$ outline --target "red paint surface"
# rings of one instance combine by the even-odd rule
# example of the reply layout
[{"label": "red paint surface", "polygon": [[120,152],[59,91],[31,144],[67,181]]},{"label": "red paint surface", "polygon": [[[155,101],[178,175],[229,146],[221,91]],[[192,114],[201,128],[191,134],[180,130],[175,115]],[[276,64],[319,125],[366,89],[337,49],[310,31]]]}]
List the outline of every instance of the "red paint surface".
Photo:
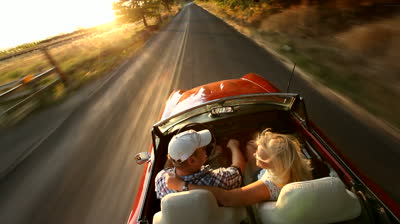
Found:
[{"label": "red paint surface", "polygon": [[246,94],[250,94],[271,92],[279,92],[279,89],[278,89],[259,75],[252,73],[246,75],[239,79],[235,79],[220,81],[204,85],[185,91],[174,91],[170,96],[166,104],[162,117],[166,118],[173,115],[197,105],[214,100],[226,97],[241,95]]},{"label": "red paint surface", "polygon": [[144,201],[143,201],[145,196],[144,193],[144,184],[148,167],[148,165],[150,164],[146,163],[146,166],[143,172],[142,177],[139,183],[139,186],[135,201],[133,207],[133,209],[128,220],[128,223],[131,224],[135,224],[139,217],[139,211],[141,206],[138,206],[142,203],[144,203]]}]

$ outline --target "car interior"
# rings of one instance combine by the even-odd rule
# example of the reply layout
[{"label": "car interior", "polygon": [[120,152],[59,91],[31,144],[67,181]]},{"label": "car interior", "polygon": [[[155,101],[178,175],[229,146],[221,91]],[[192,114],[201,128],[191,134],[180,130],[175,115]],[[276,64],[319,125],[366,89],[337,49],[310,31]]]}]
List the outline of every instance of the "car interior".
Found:
[{"label": "car interior", "polygon": [[[237,116],[220,117],[216,119],[211,119],[203,123],[194,123],[189,119],[161,137],[155,155],[154,167],[152,173],[152,180],[148,192],[141,218],[156,224],[205,223],[253,223],[257,224],[268,223],[374,223],[371,214],[367,211],[365,203],[348,183],[342,181],[340,171],[338,172],[317,152],[315,142],[303,136],[302,128],[289,111],[272,110]],[[230,153],[228,149],[216,153],[215,146],[219,144],[223,149],[230,138],[235,138],[241,141],[241,148],[243,148],[248,140],[254,139],[257,134],[266,128],[271,128],[274,132],[294,134],[302,143],[302,150],[306,158],[310,159],[313,169],[313,180],[287,184],[282,189],[277,201],[266,201],[252,206],[232,208],[219,206],[215,198],[210,192],[203,190],[194,190],[170,194],[164,197],[161,201],[156,198],[154,182],[154,178],[160,170],[171,165],[167,160],[167,149],[170,138],[179,132],[190,129],[200,130],[208,128],[213,134],[213,139],[209,147],[209,163],[211,167],[226,167],[230,165]],[[245,172],[243,178],[246,184],[252,181],[254,175]]]}]

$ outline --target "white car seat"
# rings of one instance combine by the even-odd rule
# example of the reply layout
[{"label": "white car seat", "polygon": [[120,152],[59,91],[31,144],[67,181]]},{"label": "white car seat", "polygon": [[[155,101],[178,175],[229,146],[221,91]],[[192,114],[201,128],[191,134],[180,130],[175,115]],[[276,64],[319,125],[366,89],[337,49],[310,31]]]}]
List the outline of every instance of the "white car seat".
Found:
[{"label": "white car seat", "polygon": [[327,177],[308,181],[290,183],[283,187],[277,201],[259,203],[256,207],[259,216],[263,224],[289,224],[293,223],[300,224],[311,224],[334,223],[353,219],[359,216],[361,212],[361,206],[355,194],[346,189],[342,181],[336,177]]},{"label": "white car seat", "polygon": [[161,211],[156,213],[153,218],[153,224],[207,224],[211,223],[214,224],[238,224],[247,217],[246,209],[243,207],[234,208],[230,207],[219,207],[215,198],[212,193],[206,190],[191,190],[189,191],[179,192],[166,195],[161,201]]}]

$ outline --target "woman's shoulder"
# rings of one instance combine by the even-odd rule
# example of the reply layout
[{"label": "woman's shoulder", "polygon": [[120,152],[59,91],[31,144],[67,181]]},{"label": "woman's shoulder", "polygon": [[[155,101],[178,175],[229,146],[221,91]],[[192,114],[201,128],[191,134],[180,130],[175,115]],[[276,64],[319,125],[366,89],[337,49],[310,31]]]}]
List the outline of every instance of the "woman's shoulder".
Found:
[{"label": "woman's shoulder", "polygon": [[258,174],[257,177],[258,180],[272,180],[272,177],[273,175],[270,170],[266,169],[261,169]]},{"label": "woman's shoulder", "polygon": [[259,173],[259,180],[263,182],[266,185],[270,192],[270,200],[277,200],[278,197],[281,189],[284,186],[279,186],[272,181],[272,174],[269,170],[265,170]]}]

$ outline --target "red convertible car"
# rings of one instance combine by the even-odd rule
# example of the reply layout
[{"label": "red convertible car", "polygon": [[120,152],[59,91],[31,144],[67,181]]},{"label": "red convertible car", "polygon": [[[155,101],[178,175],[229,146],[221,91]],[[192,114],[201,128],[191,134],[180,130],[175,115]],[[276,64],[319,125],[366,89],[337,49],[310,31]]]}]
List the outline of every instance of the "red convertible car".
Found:
[{"label": "red convertible car", "polygon": [[[173,92],[167,101],[160,121],[153,126],[152,133],[153,146],[149,152],[143,152],[136,155],[136,162],[145,166],[139,189],[128,222],[130,224],[142,224],[146,223],[165,224],[210,223],[214,224],[265,223],[380,223],[399,223],[400,207],[376,185],[366,184],[370,182],[360,178],[351,168],[351,164],[346,163],[329,143],[329,141],[308,118],[303,98],[294,93],[282,93],[270,83],[256,74],[248,74],[239,79],[227,80],[203,85],[187,91],[178,90]],[[200,130],[208,128],[213,134],[213,142],[210,148],[209,164],[213,167],[221,167],[229,165],[229,161],[223,158],[223,153],[213,157],[213,145],[226,145],[227,138],[235,138],[245,142],[267,127],[277,132],[293,134],[301,140],[303,154],[310,160],[313,167],[313,180],[287,184],[282,189],[277,201],[267,201],[246,207],[220,207],[211,193],[205,190],[193,190],[169,194],[161,200],[157,199],[155,191],[155,177],[159,171],[168,166],[167,151],[169,140],[179,131],[190,129]],[[243,178],[246,184],[250,174],[245,173]]]}]

